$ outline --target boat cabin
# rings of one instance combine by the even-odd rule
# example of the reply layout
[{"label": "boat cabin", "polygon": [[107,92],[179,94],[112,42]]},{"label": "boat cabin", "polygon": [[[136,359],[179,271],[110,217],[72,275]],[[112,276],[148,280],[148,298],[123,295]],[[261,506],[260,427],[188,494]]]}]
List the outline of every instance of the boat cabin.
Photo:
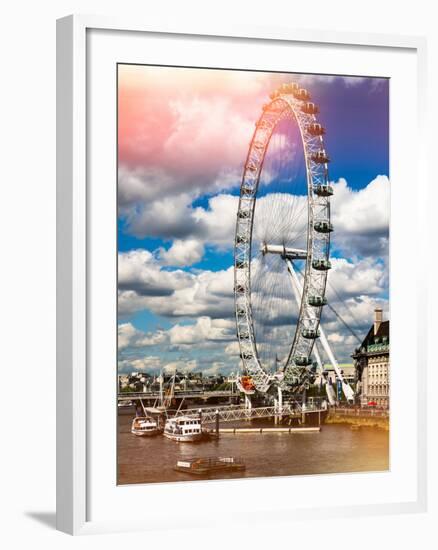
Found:
[{"label": "boat cabin", "polygon": [[181,416],[181,417],[172,418],[166,421],[165,431],[169,433],[184,435],[200,434],[202,433],[201,426],[201,422],[199,418],[194,418]]}]

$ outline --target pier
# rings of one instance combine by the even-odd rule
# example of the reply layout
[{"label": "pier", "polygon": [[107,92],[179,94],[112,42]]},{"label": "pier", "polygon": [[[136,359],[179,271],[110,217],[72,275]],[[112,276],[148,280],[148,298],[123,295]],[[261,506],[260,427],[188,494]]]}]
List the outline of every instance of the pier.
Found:
[{"label": "pier", "polygon": [[235,434],[244,433],[258,433],[262,434],[279,433],[287,433],[291,434],[298,433],[313,433],[320,432],[321,428],[319,427],[285,427],[263,428],[220,428],[219,433]]},{"label": "pier", "polygon": [[310,414],[318,416],[318,426],[321,422],[321,415],[326,413],[327,409],[317,404],[303,406],[296,402],[291,403],[285,403],[281,406],[275,406],[253,407],[231,405],[227,406],[179,410],[176,414],[180,416],[186,416],[196,418],[201,418],[203,424],[222,422],[232,422],[244,420],[263,419],[272,418],[277,419],[298,419],[303,425],[306,420],[306,416]]}]

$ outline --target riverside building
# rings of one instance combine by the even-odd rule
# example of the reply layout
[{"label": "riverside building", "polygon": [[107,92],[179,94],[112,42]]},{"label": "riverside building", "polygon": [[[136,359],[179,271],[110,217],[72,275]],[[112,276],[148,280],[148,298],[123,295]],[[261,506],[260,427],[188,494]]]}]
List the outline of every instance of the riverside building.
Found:
[{"label": "riverside building", "polygon": [[383,321],[382,308],[376,308],[375,313],[374,322],[367,334],[361,345],[352,356],[355,362],[356,376],[360,389],[360,402],[361,406],[376,406],[389,409],[390,382],[390,344],[389,321]]}]

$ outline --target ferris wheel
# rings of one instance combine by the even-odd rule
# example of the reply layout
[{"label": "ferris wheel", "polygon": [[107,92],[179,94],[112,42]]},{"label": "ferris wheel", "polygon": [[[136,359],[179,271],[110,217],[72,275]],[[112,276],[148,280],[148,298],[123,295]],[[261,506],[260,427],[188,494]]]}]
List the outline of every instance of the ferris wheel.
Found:
[{"label": "ferris wheel", "polygon": [[334,193],[328,179],[328,157],[324,144],[325,130],[317,120],[318,108],[310,99],[309,92],[293,83],[283,85],[271,94],[269,103],[264,105],[250,144],[244,168],[237,216],[234,251],[234,289],[237,332],[243,373],[251,382],[251,389],[266,392],[274,383],[289,388],[305,388],[314,378],[315,369],[323,367],[315,341],[319,340],[339,375],[347,398],[352,398],[352,390],[343,379],[320,323],[323,307],[327,304],[326,293],[327,274],[331,267],[329,255],[330,237],[333,228],[330,218],[330,198]]}]

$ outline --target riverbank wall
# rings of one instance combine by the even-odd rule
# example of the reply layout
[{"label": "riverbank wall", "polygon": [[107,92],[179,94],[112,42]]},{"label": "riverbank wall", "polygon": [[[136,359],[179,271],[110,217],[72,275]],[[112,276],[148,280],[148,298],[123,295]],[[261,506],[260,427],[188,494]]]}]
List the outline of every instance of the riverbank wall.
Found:
[{"label": "riverbank wall", "polygon": [[389,431],[390,422],[389,421],[389,413],[386,411],[382,411],[354,409],[342,409],[334,408],[329,410],[329,412],[325,420],[325,424],[346,424],[356,428],[365,427],[377,427]]}]

